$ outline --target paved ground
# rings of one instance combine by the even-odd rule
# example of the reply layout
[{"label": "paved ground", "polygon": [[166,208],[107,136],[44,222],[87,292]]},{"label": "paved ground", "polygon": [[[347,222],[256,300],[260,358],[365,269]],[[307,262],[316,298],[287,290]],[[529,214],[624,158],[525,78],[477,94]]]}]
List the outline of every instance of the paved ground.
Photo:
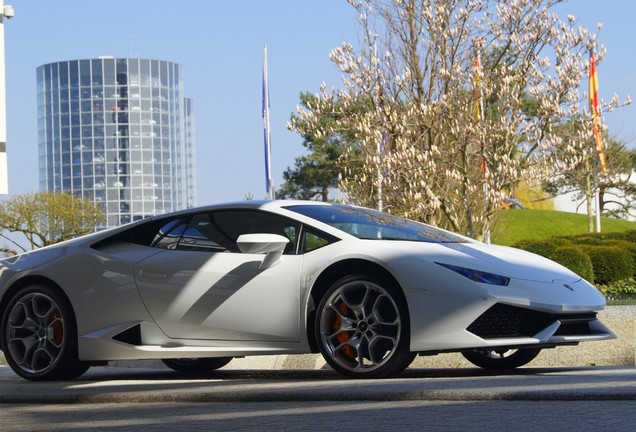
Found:
[{"label": "paved ground", "polygon": [[594,432],[604,431],[619,432],[635,432],[634,401],[346,401],[298,402],[184,403],[155,403],[133,404],[128,403],[24,405],[0,405],[0,424],[3,432],[30,432],[37,431],[58,432],[132,431],[136,432],[259,431],[361,431],[366,432],[385,431],[468,432],[473,431],[506,432],[514,431],[533,432],[559,431]]},{"label": "paved ground", "polygon": [[236,359],[220,371],[199,375],[184,375],[168,370],[158,361],[112,362],[110,367],[94,367],[76,381],[35,383],[18,378],[7,366],[0,365],[0,430],[10,432],[41,430],[54,431],[196,431],[229,430],[239,431],[358,430],[378,431],[389,430],[464,431],[469,430],[546,432],[552,430],[586,432],[598,431],[629,432],[636,430],[634,411],[636,392],[635,346],[636,342],[636,307],[609,307],[600,318],[619,336],[616,340],[590,343],[544,351],[526,367],[498,375],[471,366],[458,354],[418,357],[410,368],[392,380],[347,380],[325,367],[319,355],[265,356]]},{"label": "paved ground", "polygon": [[369,431],[424,430],[431,432],[486,430],[493,432],[516,430],[530,432],[561,431],[596,432],[600,431],[633,432],[636,428],[634,409],[636,398],[636,367],[583,367],[579,368],[525,367],[506,374],[495,375],[476,368],[450,369],[409,369],[394,379],[376,380],[348,380],[329,370],[263,370],[257,371],[223,370],[204,375],[185,375],[154,368],[94,368],[76,381],[37,383],[21,380],[7,367],[0,367],[0,429],[7,432],[56,431],[203,431],[289,431],[360,430]]},{"label": "paved ground", "polygon": [[521,368],[506,374],[495,374],[478,368],[462,369],[408,369],[396,378],[380,380],[346,380],[330,370],[264,371],[221,370],[203,375],[186,375],[158,369],[118,368],[94,368],[77,380],[62,382],[28,382],[18,377],[7,367],[0,367],[0,403],[28,403],[51,404],[70,403],[235,402],[366,401],[462,401],[515,400],[538,401],[554,400],[569,401],[595,400],[636,401],[636,367]]}]

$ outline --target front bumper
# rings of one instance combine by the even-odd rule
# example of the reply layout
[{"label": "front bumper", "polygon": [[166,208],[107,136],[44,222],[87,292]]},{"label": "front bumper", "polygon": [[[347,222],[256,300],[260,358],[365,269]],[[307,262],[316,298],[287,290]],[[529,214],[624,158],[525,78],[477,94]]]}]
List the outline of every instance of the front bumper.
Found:
[{"label": "front bumper", "polygon": [[484,346],[490,346],[497,345],[503,341],[507,343],[515,339],[521,344],[557,345],[616,338],[613,332],[598,320],[595,312],[553,314],[500,303],[496,303],[469,325],[466,330],[484,341]]}]

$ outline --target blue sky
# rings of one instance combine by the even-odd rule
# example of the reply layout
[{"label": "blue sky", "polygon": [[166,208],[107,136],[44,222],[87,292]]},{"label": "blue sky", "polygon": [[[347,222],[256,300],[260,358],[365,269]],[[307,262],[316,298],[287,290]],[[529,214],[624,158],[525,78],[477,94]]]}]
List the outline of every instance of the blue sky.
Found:
[{"label": "blue sky", "polygon": [[[296,0],[208,0],[111,0],[107,1],[67,0],[4,0],[15,8],[15,17],[5,21],[7,100],[7,140],[10,195],[38,190],[37,110],[35,71],[38,66],[51,62],[103,56],[152,58],[176,62],[183,66],[185,95],[195,100],[196,113],[198,203],[202,204],[243,199],[248,194],[262,199],[265,195],[263,158],[262,103],[261,98],[263,45],[268,45],[271,113],[272,167],[275,184],[281,185],[283,172],[303,151],[300,136],[286,129],[286,123],[295,109],[302,91],[317,92],[323,80],[329,86],[340,87],[340,74],[329,60],[329,52],[344,41],[357,43],[356,13],[345,0],[300,1]],[[613,0],[600,3],[593,0],[574,0],[559,6],[558,13],[576,15],[583,26],[595,30],[597,21],[605,24],[599,38],[608,50],[607,58],[598,68],[601,99],[609,100],[613,94],[636,97],[636,50],[630,37],[636,16],[636,5],[630,0]],[[605,114],[605,120],[613,134],[636,145],[636,105]]]}]

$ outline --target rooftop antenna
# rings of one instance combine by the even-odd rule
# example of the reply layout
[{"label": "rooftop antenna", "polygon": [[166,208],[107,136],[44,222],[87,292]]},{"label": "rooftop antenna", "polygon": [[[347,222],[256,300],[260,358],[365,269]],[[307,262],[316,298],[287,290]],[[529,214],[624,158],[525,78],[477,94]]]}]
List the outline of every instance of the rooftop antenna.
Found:
[{"label": "rooftop antenna", "polygon": [[267,45],[265,45],[263,51],[263,109],[264,131],[264,142],[265,164],[265,168],[267,199],[272,200],[275,198],[274,185],[272,180],[271,167],[271,147],[269,101],[268,71],[267,62]]}]

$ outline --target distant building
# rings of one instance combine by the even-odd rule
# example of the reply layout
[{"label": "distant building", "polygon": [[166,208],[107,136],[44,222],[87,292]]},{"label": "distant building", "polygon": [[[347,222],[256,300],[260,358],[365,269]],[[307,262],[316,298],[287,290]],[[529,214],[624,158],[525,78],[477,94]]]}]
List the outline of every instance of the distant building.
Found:
[{"label": "distant building", "polygon": [[[604,210],[603,215],[606,216],[610,213],[619,211],[623,212],[626,208],[630,208],[627,214],[622,214],[620,218],[630,221],[636,221],[636,209],[629,207],[630,203],[626,197],[626,191],[616,188],[603,190]],[[587,214],[587,202],[580,192],[568,192],[555,197],[554,201],[555,205],[555,210],[574,213]],[[611,177],[615,183],[620,183],[624,182],[629,186],[627,189],[635,190],[636,186],[636,171],[633,171],[629,177],[620,175]],[[594,211],[596,211],[596,201],[593,205]]]},{"label": "distant building", "polygon": [[115,226],[149,216],[195,206],[196,194],[194,175],[194,113],[193,102],[183,97],[182,66],[171,62],[145,59],[101,57],[96,59],[62,61],[37,67],[39,167],[40,190],[71,192],[100,204],[108,219],[103,228]]}]

